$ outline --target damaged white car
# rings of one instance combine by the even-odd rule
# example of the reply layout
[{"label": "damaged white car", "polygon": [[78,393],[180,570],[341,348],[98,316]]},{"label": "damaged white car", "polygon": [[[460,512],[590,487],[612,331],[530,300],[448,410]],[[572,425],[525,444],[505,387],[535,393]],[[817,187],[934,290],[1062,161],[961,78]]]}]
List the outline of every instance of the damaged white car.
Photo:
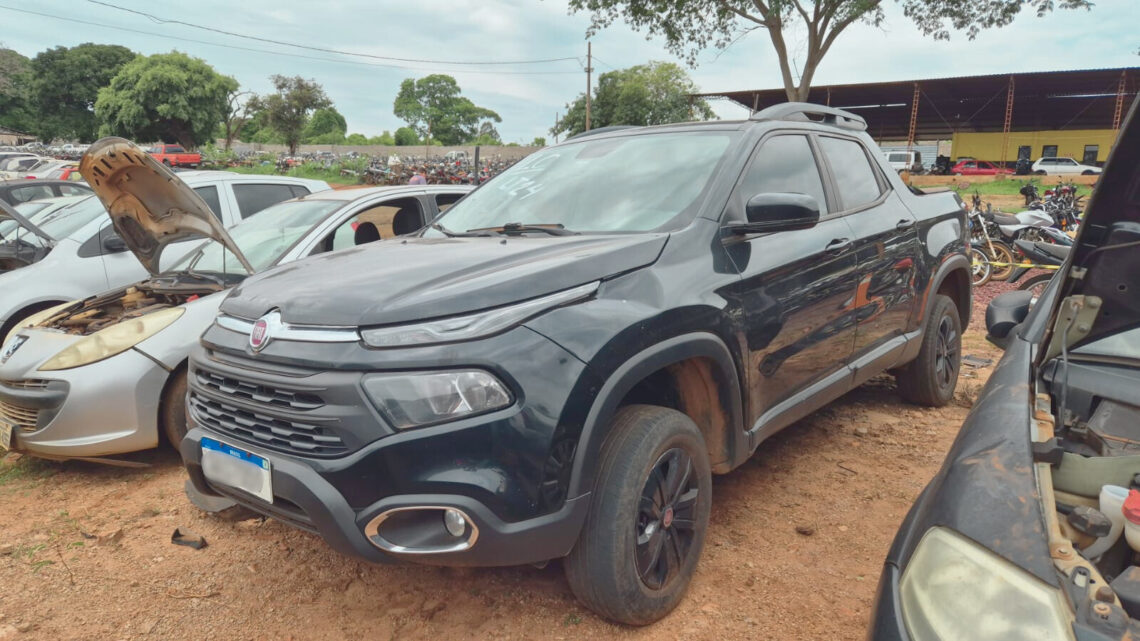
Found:
[{"label": "damaged white car", "polygon": [[[177,177],[144,154],[114,154],[103,148],[107,155],[93,159],[101,164],[105,174],[91,182],[124,242],[153,276],[142,282],[39,312],[11,331],[0,348],[0,451],[11,449],[50,459],[78,458],[114,462],[109,456],[158,446],[161,432],[176,445],[185,432],[186,357],[202,331],[212,323],[227,289],[241,282],[248,274],[308,256],[359,245],[420,229],[445,206],[461,198],[471,187],[392,187],[342,191],[325,191],[280,203],[235,226],[228,235],[203,199]],[[192,234],[212,238],[167,271],[158,273],[163,248]]]}]

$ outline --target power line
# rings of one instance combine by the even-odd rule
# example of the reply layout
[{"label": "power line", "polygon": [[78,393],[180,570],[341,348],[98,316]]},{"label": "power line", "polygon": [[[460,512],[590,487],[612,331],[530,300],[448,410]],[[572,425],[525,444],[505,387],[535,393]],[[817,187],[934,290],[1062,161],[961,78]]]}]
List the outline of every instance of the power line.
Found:
[{"label": "power line", "polygon": [[569,57],[511,61],[453,61],[422,59],[401,58],[345,51],[299,44],[233,32],[173,19],[166,19],[141,11],[120,6],[99,0],[87,0],[91,3],[142,16],[161,24],[176,24],[198,29],[251,40],[327,53],[401,62],[432,64],[471,65],[500,65],[539,64],[572,60],[578,61],[576,57]]},{"label": "power line", "polygon": [[[376,63],[348,60],[341,60],[261,49],[192,39],[179,36],[178,41],[259,53],[318,61],[361,66],[400,69],[412,71],[446,71],[450,73],[490,75],[557,75],[582,73],[579,71],[512,71],[474,70],[443,70],[392,64]],[[66,17],[7,6],[0,4],[0,9],[74,23],[162,38],[171,38],[169,35]],[[571,59],[578,61],[577,57]]]}]

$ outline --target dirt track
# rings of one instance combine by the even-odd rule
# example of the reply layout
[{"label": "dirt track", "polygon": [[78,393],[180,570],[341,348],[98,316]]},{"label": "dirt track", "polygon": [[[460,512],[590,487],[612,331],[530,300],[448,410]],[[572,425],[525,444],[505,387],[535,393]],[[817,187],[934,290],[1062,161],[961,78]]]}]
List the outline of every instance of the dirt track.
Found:
[{"label": "dirt track", "polygon": [[[893,393],[893,380],[882,376],[771,439],[739,470],[714,480],[714,505],[708,542],[693,585],[681,607],[662,622],[644,629],[618,628],[595,617],[575,602],[558,567],[462,570],[407,566],[370,566],[338,556],[315,537],[271,521],[226,522],[201,515],[182,495],[183,474],[173,451],[152,452],[136,457],[152,466],[136,471],[75,462],[51,463],[9,456],[0,463],[0,639],[454,639],[458,638],[817,639],[863,639],[883,556],[910,504],[937,469],[979,389],[993,368],[965,369],[954,404],[932,411],[901,404]],[[978,297],[972,327],[965,337],[964,353],[996,360],[1001,353],[984,342],[979,326],[988,288]],[[171,532],[180,525],[204,535],[210,545],[201,551],[170,544]],[[813,530],[810,536],[797,533],[797,525]]]}]

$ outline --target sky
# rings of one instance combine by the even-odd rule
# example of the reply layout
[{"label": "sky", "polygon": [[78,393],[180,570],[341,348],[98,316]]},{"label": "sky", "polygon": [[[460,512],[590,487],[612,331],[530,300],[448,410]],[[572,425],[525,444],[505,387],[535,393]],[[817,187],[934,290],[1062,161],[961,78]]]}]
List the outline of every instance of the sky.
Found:
[{"label": "sky", "polygon": [[[146,55],[176,49],[205,60],[220,72],[235,77],[244,88],[261,94],[271,90],[270,74],[297,75],[317,80],[346,119],[349,130],[371,136],[404,125],[391,111],[401,80],[436,73],[453,74],[469,99],[500,114],[504,121],[497,126],[504,141],[526,143],[538,136],[547,137],[558,113],[585,89],[587,13],[570,14],[565,0],[419,0],[415,2],[328,0],[319,3],[290,0],[196,0],[192,2],[106,0],[122,7],[229,32],[337,52],[324,52],[273,44],[151,19],[86,0],[41,0],[34,3],[0,0],[0,44],[30,57],[47,48],[91,42],[122,45]],[[973,41],[955,33],[947,43],[922,36],[894,2],[886,2],[887,20],[880,27],[858,24],[842,34],[817,70],[814,85],[871,82],[1000,73],[1140,66],[1140,39],[1134,27],[1140,23],[1140,0],[1097,0],[1092,11],[1060,11],[1042,18],[1026,11],[1009,27],[984,32]],[[778,64],[767,33],[758,29],[725,50],[708,49],[688,71],[701,92],[782,87]],[[653,60],[682,62],[669,53],[662,42],[617,23],[592,38],[596,74]],[[712,104],[719,118],[740,118],[748,112],[724,100]],[[407,62],[347,55],[338,52],[428,61]],[[534,64],[518,64],[522,61],[570,58]],[[509,62],[513,64],[451,64],[457,62]],[[788,42],[802,41],[802,35],[792,34]]]}]

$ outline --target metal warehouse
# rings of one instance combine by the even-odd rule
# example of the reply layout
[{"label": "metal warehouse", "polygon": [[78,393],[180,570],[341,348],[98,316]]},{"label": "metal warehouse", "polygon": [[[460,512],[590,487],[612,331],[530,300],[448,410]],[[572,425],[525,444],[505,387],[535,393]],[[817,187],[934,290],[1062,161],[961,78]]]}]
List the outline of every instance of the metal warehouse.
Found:
[{"label": "metal warehouse", "polygon": [[[1140,67],[1005,74],[812,87],[808,102],[830,105],[858,113],[868,121],[868,131],[881,144],[900,140],[904,146],[920,140],[951,140],[951,158],[968,158],[1011,163],[1021,158],[1070,157],[1089,163],[1103,163],[1116,139],[1124,113],[1137,95]],[[696,97],[729,99],[755,112],[787,99],[783,88],[700,94]]]}]

